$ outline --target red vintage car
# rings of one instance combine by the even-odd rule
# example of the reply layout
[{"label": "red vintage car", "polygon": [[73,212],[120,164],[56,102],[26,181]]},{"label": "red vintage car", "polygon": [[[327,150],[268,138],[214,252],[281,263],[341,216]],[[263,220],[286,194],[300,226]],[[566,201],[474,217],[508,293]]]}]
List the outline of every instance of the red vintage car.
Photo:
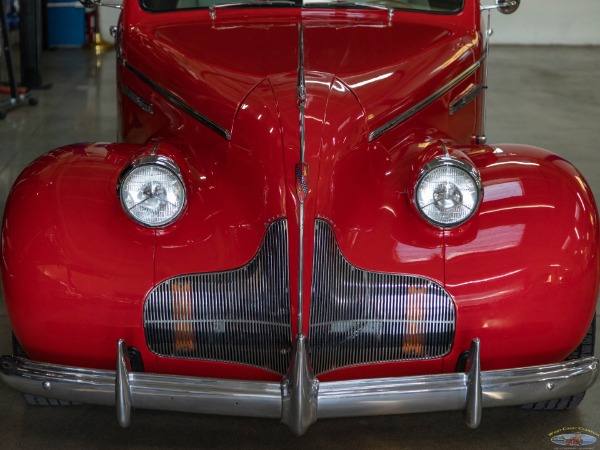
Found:
[{"label": "red vintage car", "polygon": [[2,282],[15,344],[15,355],[1,357],[1,379],[34,403],[82,402],[115,405],[121,426],[130,425],[132,409],[139,408],[276,418],[301,435],[318,418],[465,409],[467,425],[477,427],[484,407],[527,404],[531,408],[559,409],[575,407],[598,376],[598,360],[593,357],[594,317],[599,284],[599,224],[593,196],[581,174],[562,157],[532,146],[486,144],[484,118],[489,9],[513,12],[519,2],[504,0],[487,7],[476,0],[262,1],[222,4],[220,0],[124,0],[116,37],[121,142],[74,144],[51,151],[30,164],[12,187],[2,226]]}]

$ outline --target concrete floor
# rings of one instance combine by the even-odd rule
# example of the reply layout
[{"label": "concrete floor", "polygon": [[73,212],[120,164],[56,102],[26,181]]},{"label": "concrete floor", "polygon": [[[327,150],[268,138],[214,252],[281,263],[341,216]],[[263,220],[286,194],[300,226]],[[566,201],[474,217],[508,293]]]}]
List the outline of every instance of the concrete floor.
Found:
[{"label": "concrete floor", "polygon": [[[580,427],[600,433],[600,381],[589,392],[578,409],[565,412],[534,412],[511,407],[484,410],[482,425],[474,432],[465,426],[460,412],[318,421],[302,439],[292,436],[285,426],[276,421],[140,411],[134,411],[132,427],[125,431],[118,426],[113,408],[93,406],[62,407],[27,407],[20,395],[0,384],[0,449],[73,448],[99,449],[110,448],[154,449],[167,448],[263,449],[298,448],[355,449],[412,449],[437,448],[460,449],[553,449],[549,434],[564,428]],[[554,48],[492,47],[488,99],[488,135],[491,142],[519,142],[545,147],[569,159],[578,166],[590,183],[596,196],[600,200],[600,130],[598,118],[600,114],[600,48]],[[116,136],[114,52],[97,57],[91,51],[61,50],[44,54],[44,82],[53,84],[52,89],[34,92],[40,105],[13,110],[0,125],[0,206],[2,210],[10,186],[18,174],[33,158],[54,147],[77,141],[114,141]],[[11,353],[10,334],[4,305],[0,299],[0,354]],[[599,443],[588,448],[600,448]]]}]

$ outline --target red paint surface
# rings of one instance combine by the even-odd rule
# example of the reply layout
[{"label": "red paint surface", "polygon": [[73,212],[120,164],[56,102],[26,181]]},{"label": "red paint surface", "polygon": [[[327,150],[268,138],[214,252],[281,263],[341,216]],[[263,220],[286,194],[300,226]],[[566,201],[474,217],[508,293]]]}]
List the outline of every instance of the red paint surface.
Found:
[{"label": "red paint surface", "polygon": [[[473,338],[480,337],[483,370],[561,361],[580,343],[592,318],[598,290],[598,219],[591,192],[578,172],[564,160],[543,150],[521,146],[477,146],[472,138],[482,130],[481,98],[451,116],[447,107],[468,87],[481,81],[482,68],[421,112],[371,143],[368,134],[435,92],[483,57],[477,2],[468,0],[462,14],[449,16],[397,11],[390,25],[384,13],[368,10],[222,9],[213,23],[205,11],[148,15],[131,1],[123,12],[120,48],[125,62],[231,133],[229,142],[179,109],[128,69],[119,65],[119,81],[154,106],[154,114],[145,113],[125,96],[120,96],[121,130],[124,144],[67,146],[40,158],[24,171],[10,194],[4,218],[2,274],[7,307],[15,334],[33,360],[112,369],[118,338],[139,349],[147,371],[228,378],[277,379],[271,372],[222,363],[156,358],[146,347],[141,313],[146,295],[157,283],[180,274],[221,271],[240,267],[253,258],[269,223],[284,216],[288,221],[292,326],[296,333],[299,234],[295,168],[301,152],[297,98],[298,22],[304,25],[306,88],[306,156],[309,172],[305,212],[303,332],[308,330],[314,222],[318,217],[332,224],[341,252],[354,265],[367,270],[420,275],[442,283],[456,302],[457,324],[455,344],[449,356],[431,361],[380,364],[342,369],[319,377],[325,380],[451,372]],[[443,231],[426,223],[412,205],[412,189],[422,166],[443,151],[440,140],[453,152],[460,150],[480,169],[485,195],[478,214],[455,230]],[[118,177],[134,158],[150,152],[157,139],[157,152],[174,160],[181,169],[189,199],[180,220],[165,229],[151,230],[135,224],[122,210],[115,191]]]}]

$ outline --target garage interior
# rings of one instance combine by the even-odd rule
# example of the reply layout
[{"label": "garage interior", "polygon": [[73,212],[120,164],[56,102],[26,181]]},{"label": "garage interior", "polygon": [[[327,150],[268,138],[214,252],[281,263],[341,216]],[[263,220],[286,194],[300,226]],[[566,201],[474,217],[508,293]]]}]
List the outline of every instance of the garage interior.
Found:
[{"label": "garage interior", "polygon": [[[197,415],[135,410],[130,429],[119,428],[114,408],[88,405],[56,407],[27,406],[21,395],[0,383],[0,443],[4,449],[62,448],[129,448],[133,449],[170,448],[246,448],[277,449],[284,448],[365,449],[435,448],[462,449],[555,449],[549,436],[561,429],[577,429],[600,433],[600,385],[600,381],[590,389],[581,405],[572,411],[530,411],[515,407],[484,409],[481,426],[475,430],[467,429],[461,412],[450,412],[393,416],[319,420],[300,438],[293,436],[285,426],[272,420]],[[596,198],[600,200],[600,154],[598,150],[600,106],[600,46],[499,45],[492,45],[489,61],[489,88],[487,92],[487,136],[491,144],[515,142],[547,148],[573,163],[585,176]],[[45,82],[53,84],[50,89],[32,91],[38,106],[25,106],[10,111],[0,123],[0,206],[2,210],[11,185],[23,168],[35,158],[49,150],[68,143],[90,141],[105,142],[117,140],[116,113],[115,53],[111,50],[97,54],[93,49],[60,48],[43,52],[41,71]],[[12,354],[11,335],[4,302],[0,299],[0,354]],[[600,448],[599,441],[589,448]],[[598,334],[595,349],[600,348]]]}]

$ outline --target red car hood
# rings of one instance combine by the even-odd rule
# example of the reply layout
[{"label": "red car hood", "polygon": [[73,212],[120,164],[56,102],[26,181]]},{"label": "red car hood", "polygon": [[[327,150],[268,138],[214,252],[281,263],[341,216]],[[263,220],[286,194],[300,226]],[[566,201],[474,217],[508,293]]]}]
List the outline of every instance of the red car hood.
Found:
[{"label": "red car hood", "polygon": [[323,19],[305,12],[283,19],[240,19],[239,12],[227,20],[224,9],[216,21],[207,21],[206,12],[189,12],[157,15],[127,30],[129,46],[123,50],[124,57],[131,66],[208,118],[225,129],[231,131],[236,113],[249,92],[263,80],[271,75],[296,73],[298,67],[299,41],[299,22],[304,26],[304,66],[307,73],[332,75],[350,88],[364,109],[370,129],[378,127],[441,87],[474,63],[477,57],[474,48],[479,41],[476,31],[470,31],[428,14],[404,13],[408,20],[388,24],[386,15],[381,14],[359,20],[344,12],[339,19]]},{"label": "red car hood", "polygon": [[[380,148],[369,145],[368,134],[448,84],[476,61],[480,50],[478,32],[452,23],[450,17],[413,13],[397,13],[391,25],[385,13],[355,16],[348,10],[334,16],[297,10],[281,10],[279,15],[244,17],[239,10],[223,9],[212,22],[205,11],[145,15],[143,20],[125,28],[127,47],[121,50],[126,64],[231,134],[229,143],[214,134],[215,143],[198,143],[199,135],[192,127],[178,127],[179,121],[174,119],[167,130],[156,127],[155,136],[165,137],[180,147],[190,146],[186,157],[190,167],[203,173],[190,179],[206,179],[212,188],[194,189],[202,208],[191,208],[172,235],[168,231],[157,250],[156,278],[165,279],[178,273],[226,270],[243,265],[255,255],[264,233],[264,225],[279,217],[287,217],[290,229],[290,271],[295,274],[299,233],[296,165],[300,157],[300,132],[297,88],[301,33],[306,86],[305,161],[309,168],[304,249],[310,254],[315,217],[325,217],[335,224],[339,244],[351,264],[377,271],[421,273],[433,279],[443,279],[439,231],[412,233],[411,243],[403,229],[421,229],[402,194],[410,161],[421,149],[390,156]],[[223,255],[196,262],[192,268],[185,255],[190,253]],[[235,235],[216,241],[212,235],[214,229],[235,230]],[[383,250],[374,259],[368,250],[374,243]],[[188,236],[195,236],[196,246],[192,251]],[[307,270],[305,282],[311,277]]]}]

